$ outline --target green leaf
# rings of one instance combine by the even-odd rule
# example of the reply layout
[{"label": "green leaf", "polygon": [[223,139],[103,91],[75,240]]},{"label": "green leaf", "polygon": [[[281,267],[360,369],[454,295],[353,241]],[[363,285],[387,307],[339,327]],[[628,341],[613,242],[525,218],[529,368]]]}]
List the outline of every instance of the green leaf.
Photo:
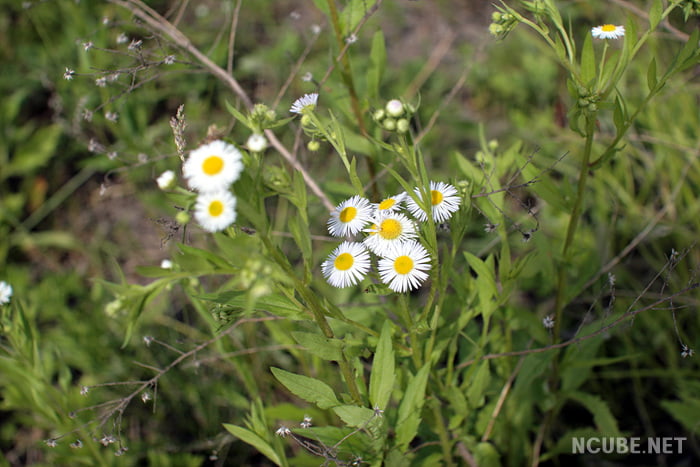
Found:
[{"label": "green leaf", "polygon": [[226,430],[241,440],[254,447],[261,453],[277,465],[280,466],[284,465],[272,446],[265,440],[257,434],[245,428],[230,424],[223,424]]},{"label": "green leaf", "polygon": [[333,410],[348,426],[355,427],[365,427],[374,416],[374,411],[367,408],[351,405],[341,405],[333,408]]},{"label": "green leaf", "polygon": [[486,442],[480,442],[475,448],[473,453],[476,464],[482,467],[499,467],[502,465],[500,461],[500,455],[492,443]]},{"label": "green leaf", "polygon": [[391,326],[391,321],[387,319],[384,322],[373,360],[369,386],[369,396],[372,406],[384,409],[387,407],[394,384],[395,378],[395,356],[391,338],[392,331]]},{"label": "green leaf", "polygon": [[577,391],[568,395],[574,400],[582,404],[593,416],[596,427],[600,433],[606,436],[620,436],[618,425],[607,403],[597,395],[593,395]]},{"label": "green leaf", "polygon": [[613,112],[613,121],[617,130],[617,134],[621,134],[625,132],[626,128],[625,128],[627,121],[627,115],[626,108],[622,99],[618,94],[615,99],[614,107]]},{"label": "green leaf", "polygon": [[18,147],[11,159],[5,175],[20,175],[28,173],[45,166],[48,161],[55,153],[62,130],[59,124],[53,124],[39,129]]},{"label": "green leaf", "polygon": [[370,61],[369,68],[367,72],[367,94],[369,99],[378,99],[380,87],[384,73],[387,59],[385,42],[382,30],[381,29],[374,33],[372,41],[370,53]]},{"label": "green leaf", "polygon": [[271,370],[276,379],[286,387],[291,392],[297,396],[308,402],[315,403],[320,409],[328,409],[341,405],[336,397],[332,388],[325,383],[316,379],[300,375],[294,374],[278,368],[272,367]]},{"label": "green leaf", "polygon": [[686,428],[689,432],[696,433],[700,427],[698,424],[698,420],[700,420],[700,400],[696,398],[683,398],[683,401],[675,401],[667,400],[661,401],[661,405],[669,414]]},{"label": "green leaf", "polygon": [[342,351],[343,343],[341,340],[328,338],[319,334],[304,332],[292,332],[291,335],[297,343],[303,346],[312,354],[324,360],[331,361],[338,361],[342,360]]},{"label": "green leaf", "polygon": [[467,397],[470,408],[474,409],[482,406],[485,401],[484,395],[490,381],[490,376],[489,361],[483,361],[479,366],[470,383],[467,392]]},{"label": "green leaf", "polygon": [[430,364],[426,363],[411,380],[407,386],[405,393],[398,410],[398,414],[396,425],[395,448],[401,450],[405,450],[416,435],[421,419],[421,410],[425,401],[425,390],[427,383],[430,370]]},{"label": "green leaf", "polygon": [[657,68],[655,58],[654,56],[648,66],[647,73],[647,83],[649,91],[652,92],[656,87],[658,82],[657,75]]},{"label": "green leaf", "polygon": [[661,20],[662,15],[663,11],[663,5],[661,0],[653,0],[650,10],[649,14],[650,30],[655,30]]},{"label": "green leaf", "polygon": [[581,78],[585,86],[590,86],[596,76],[596,69],[595,56],[592,38],[592,34],[586,34],[581,55]]},{"label": "green leaf", "polygon": [[344,9],[341,15],[341,27],[343,35],[346,36],[352,33],[367,12],[376,2],[376,0],[351,0]]},{"label": "green leaf", "polygon": [[465,251],[463,254],[469,265],[477,273],[476,286],[483,314],[486,315],[493,311],[493,305],[492,298],[498,295],[493,268],[483,261],[471,253]]}]

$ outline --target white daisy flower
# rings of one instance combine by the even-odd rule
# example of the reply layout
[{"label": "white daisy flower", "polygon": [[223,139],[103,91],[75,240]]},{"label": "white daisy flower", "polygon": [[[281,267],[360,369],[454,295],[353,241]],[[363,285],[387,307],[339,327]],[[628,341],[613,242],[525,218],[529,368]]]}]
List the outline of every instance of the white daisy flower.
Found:
[{"label": "white daisy flower", "polygon": [[199,195],[196,202],[194,216],[203,229],[209,232],[214,232],[222,230],[231,225],[236,220],[236,199],[230,192],[223,190],[215,192],[204,192]]},{"label": "white daisy flower", "polygon": [[389,213],[384,215],[378,216],[373,220],[373,224],[370,228],[365,230],[369,234],[364,241],[365,246],[379,256],[385,256],[388,250],[395,245],[408,241],[417,237],[416,229],[413,221],[401,213]]},{"label": "white daisy flower", "polygon": [[378,267],[381,280],[393,290],[400,293],[412,290],[419,287],[428,277],[427,271],[431,269],[431,259],[426,249],[417,241],[412,240],[401,244],[389,249],[385,257],[379,260]]},{"label": "white daisy flower", "polygon": [[217,191],[227,189],[229,185],[238,179],[243,169],[242,156],[239,150],[234,146],[223,141],[217,140],[199,147],[191,152],[183,167],[183,175],[188,181],[190,188],[203,192]]},{"label": "white daisy flower", "polygon": [[158,187],[162,190],[168,190],[174,187],[175,177],[175,173],[171,170],[165,170],[156,180]]},{"label": "white daisy flower", "polygon": [[301,114],[305,111],[310,111],[314,110],[318,100],[318,93],[310,93],[303,96],[297,99],[292,105],[290,109],[290,112],[298,114]]},{"label": "white daisy flower", "polygon": [[399,210],[407,195],[405,192],[399,194],[394,196],[388,197],[380,202],[373,204],[375,208],[378,215],[382,215],[388,213],[395,212]]},{"label": "white daisy flower", "polygon": [[171,269],[173,268],[173,264],[171,260],[167,259],[164,259],[161,261],[160,268],[165,269]]},{"label": "white daisy flower", "polygon": [[322,272],[328,283],[335,287],[342,288],[356,284],[362,280],[369,270],[370,266],[370,255],[361,243],[345,241],[336,248],[333,251],[322,265]]},{"label": "white daisy flower", "polygon": [[0,305],[9,303],[13,293],[13,289],[11,285],[4,281],[0,281]]},{"label": "white daisy flower", "polygon": [[618,26],[610,24],[606,24],[592,28],[592,34],[594,38],[605,39],[617,39],[624,36],[625,32],[624,26]]},{"label": "white daisy flower", "polygon": [[246,143],[247,148],[251,151],[256,152],[263,152],[268,146],[268,142],[264,135],[257,133],[253,133],[248,139]]},{"label": "white daisy flower", "polygon": [[[453,186],[442,182],[436,182],[430,181],[432,211],[433,219],[437,222],[443,222],[449,219],[453,213],[457,211],[461,202],[457,189]],[[414,217],[422,222],[427,220],[427,216],[425,212],[410,196],[407,201],[409,210]],[[418,197],[421,197],[419,188],[415,188],[415,192]]]},{"label": "white daisy flower", "polygon": [[327,223],[330,234],[337,237],[342,237],[355,234],[361,231],[372,218],[372,207],[368,200],[357,195],[341,203],[331,212],[331,216]]}]

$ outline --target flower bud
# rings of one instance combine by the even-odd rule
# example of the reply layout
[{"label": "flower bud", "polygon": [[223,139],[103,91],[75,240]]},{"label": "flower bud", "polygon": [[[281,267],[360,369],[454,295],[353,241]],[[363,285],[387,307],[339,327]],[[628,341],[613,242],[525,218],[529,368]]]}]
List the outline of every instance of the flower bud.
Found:
[{"label": "flower bud", "polygon": [[388,101],[385,108],[388,115],[392,117],[399,117],[403,114],[405,110],[402,102],[396,99]]}]

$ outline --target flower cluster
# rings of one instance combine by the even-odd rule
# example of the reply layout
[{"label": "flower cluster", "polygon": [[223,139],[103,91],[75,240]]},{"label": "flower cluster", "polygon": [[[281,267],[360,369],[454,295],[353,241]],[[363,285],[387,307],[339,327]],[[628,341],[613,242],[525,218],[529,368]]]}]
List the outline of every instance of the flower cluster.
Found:
[{"label": "flower cluster", "polygon": [[243,169],[242,155],[236,147],[221,140],[216,140],[193,150],[183,165],[183,174],[190,188],[199,192],[196,203],[194,215],[199,224],[207,231],[212,232],[223,230],[232,224],[236,218],[236,199],[229,191],[230,185],[238,179]]},{"label": "flower cluster", "polygon": [[[430,182],[430,198],[423,200],[421,189],[415,188],[415,199],[404,192],[387,198],[379,203],[372,203],[360,196],[354,196],[340,203],[332,212],[327,224],[329,233],[336,237],[348,237],[365,233],[363,241],[344,241],[332,251],[321,267],[323,275],[330,284],[340,288],[357,285],[371,269],[371,252],[378,257],[377,269],[382,282],[395,292],[406,292],[420,287],[427,278],[431,265],[430,255],[418,240],[418,222],[426,222],[429,214],[421,205],[429,205],[431,215],[435,222],[446,222],[459,208],[461,200],[455,187],[443,182]],[[416,199],[425,201],[419,204]]]},{"label": "flower cluster", "polygon": [[411,106],[397,99],[393,99],[388,101],[384,108],[374,111],[372,117],[382,128],[388,131],[395,131],[399,133],[405,133],[409,130],[410,126],[409,122],[411,114],[415,109]]}]

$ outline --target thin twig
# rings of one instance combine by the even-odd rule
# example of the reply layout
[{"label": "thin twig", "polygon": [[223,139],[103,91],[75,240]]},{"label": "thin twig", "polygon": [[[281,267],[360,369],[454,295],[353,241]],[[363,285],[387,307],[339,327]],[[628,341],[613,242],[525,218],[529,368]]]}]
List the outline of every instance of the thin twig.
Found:
[{"label": "thin twig", "polygon": [[461,363],[454,368],[459,369],[465,368],[479,361],[497,359],[495,358],[518,356],[541,353],[556,349],[567,347],[573,344],[577,344],[598,336],[605,333],[628,319],[633,317],[642,312],[652,309],[661,304],[696,289],[700,287],[700,283],[694,283],[676,293],[660,299],[644,307],[634,310],[626,312],[614,321],[587,335],[544,347],[524,350],[490,354]]}]

